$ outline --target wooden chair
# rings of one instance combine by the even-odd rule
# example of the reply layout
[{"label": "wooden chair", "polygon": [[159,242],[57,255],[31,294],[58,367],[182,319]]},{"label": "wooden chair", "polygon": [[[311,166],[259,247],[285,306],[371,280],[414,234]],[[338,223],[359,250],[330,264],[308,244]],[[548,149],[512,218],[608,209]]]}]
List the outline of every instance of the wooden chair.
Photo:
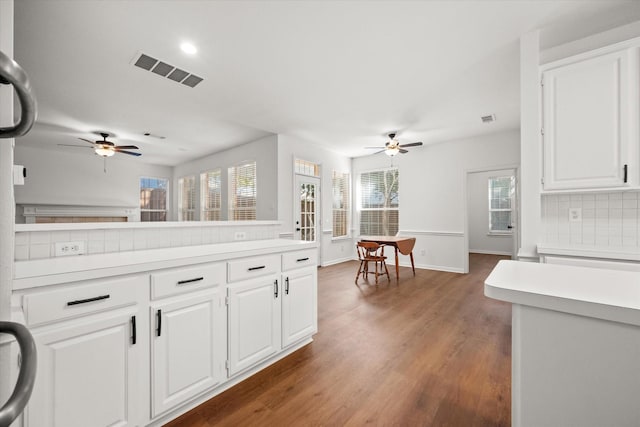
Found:
[{"label": "wooden chair", "polygon": [[[373,242],[357,242],[356,247],[360,264],[355,281],[356,285],[361,274],[366,279],[370,273],[375,275],[375,283],[378,284],[378,276],[386,274],[389,282],[390,278],[386,262],[386,256],[384,256],[384,247],[377,243]],[[369,262],[374,262],[375,266],[375,271],[369,271]]]}]

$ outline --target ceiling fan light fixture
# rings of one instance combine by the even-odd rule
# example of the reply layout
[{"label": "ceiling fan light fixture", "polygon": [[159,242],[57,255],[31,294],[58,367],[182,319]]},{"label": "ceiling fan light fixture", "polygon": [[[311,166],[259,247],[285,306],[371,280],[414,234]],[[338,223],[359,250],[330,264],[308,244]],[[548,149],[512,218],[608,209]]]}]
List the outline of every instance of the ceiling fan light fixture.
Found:
[{"label": "ceiling fan light fixture", "polygon": [[392,157],[398,154],[399,153],[399,149],[397,146],[393,146],[395,147],[388,148],[384,151],[386,155]]},{"label": "ceiling fan light fixture", "polygon": [[111,148],[102,147],[98,147],[96,148],[95,149],[95,153],[103,157],[110,157],[114,155],[116,151]]}]

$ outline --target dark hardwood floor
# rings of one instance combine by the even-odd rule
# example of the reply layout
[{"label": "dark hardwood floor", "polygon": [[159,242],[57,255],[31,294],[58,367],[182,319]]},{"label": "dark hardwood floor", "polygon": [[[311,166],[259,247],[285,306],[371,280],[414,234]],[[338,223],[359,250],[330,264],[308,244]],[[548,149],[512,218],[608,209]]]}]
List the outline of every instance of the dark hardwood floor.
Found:
[{"label": "dark hardwood floor", "polygon": [[511,305],[483,297],[483,282],[498,260],[505,257],[471,254],[469,275],[418,269],[414,278],[410,268],[400,268],[400,282],[383,280],[376,288],[372,277],[358,286],[353,285],[358,263],[350,262],[319,269],[319,332],[312,343],[170,423],[170,427],[249,426],[359,426],[367,424],[385,426],[510,426]]}]

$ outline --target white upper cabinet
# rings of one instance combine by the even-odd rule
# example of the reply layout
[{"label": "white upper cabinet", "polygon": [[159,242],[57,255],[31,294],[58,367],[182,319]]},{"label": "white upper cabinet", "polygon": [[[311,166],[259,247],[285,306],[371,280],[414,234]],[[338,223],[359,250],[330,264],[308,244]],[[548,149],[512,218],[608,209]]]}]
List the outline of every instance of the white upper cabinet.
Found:
[{"label": "white upper cabinet", "polygon": [[638,61],[637,48],[633,47],[610,52],[599,51],[561,60],[542,67],[543,147],[543,190],[595,189],[604,188],[629,187],[636,184],[638,135]]}]

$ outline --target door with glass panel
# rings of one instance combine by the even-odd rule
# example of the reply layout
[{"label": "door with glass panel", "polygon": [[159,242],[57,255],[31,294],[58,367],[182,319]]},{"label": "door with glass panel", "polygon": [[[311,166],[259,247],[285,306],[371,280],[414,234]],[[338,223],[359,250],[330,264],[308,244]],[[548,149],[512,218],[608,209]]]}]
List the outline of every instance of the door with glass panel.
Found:
[{"label": "door with glass panel", "polygon": [[296,175],[295,181],[294,200],[294,239],[298,240],[319,242],[319,231],[320,219],[318,215],[319,211],[320,194],[320,179],[315,177],[300,175]]}]

